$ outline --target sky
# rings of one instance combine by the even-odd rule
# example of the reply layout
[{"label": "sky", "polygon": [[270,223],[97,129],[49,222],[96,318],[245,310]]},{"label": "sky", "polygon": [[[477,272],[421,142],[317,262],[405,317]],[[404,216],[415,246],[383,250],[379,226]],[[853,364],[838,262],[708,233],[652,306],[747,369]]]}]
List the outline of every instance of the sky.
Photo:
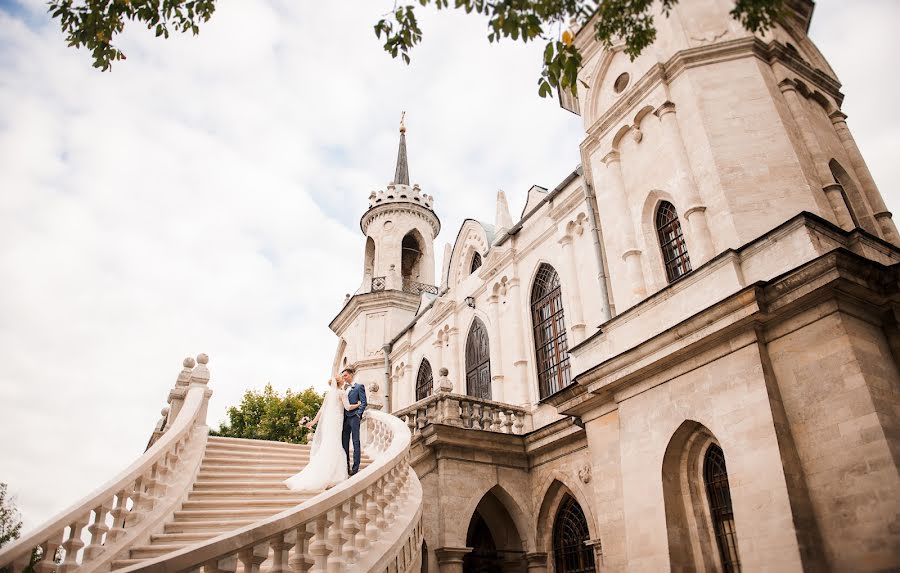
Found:
[{"label": "sky", "polygon": [[[436,252],[441,254],[467,216],[493,222],[496,190],[506,190],[514,216],[520,213],[531,184],[553,188],[579,163],[578,146],[583,136],[580,119],[537,95],[541,45],[488,44],[484,21],[471,15],[419,10],[425,37],[408,67],[384,53],[371,28],[394,1],[219,0],[217,12],[197,37],[175,36],[165,42],[132,25],[118,43],[129,58],[105,74],[93,69],[88,52],[68,48],[41,0],[0,0],[0,482],[8,483],[28,531],[87,494],[132,462],[143,450],[185,356],[208,353],[212,391],[208,421],[216,427],[246,390],[270,383],[277,389],[324,388],[338,340],[327,325],[361,281],[364,241],[358,225],[370,191],[384,187],[394,174],[400,113],[405,110],[411,179],[432,196],[443,225]],[[819,0],[810,34],[843,82],[848,123],[891,210],[900,209],[900,124],[892,97],[900,88],[893,66],[900,47],[894,24],[900,20],[900,2]]]}]

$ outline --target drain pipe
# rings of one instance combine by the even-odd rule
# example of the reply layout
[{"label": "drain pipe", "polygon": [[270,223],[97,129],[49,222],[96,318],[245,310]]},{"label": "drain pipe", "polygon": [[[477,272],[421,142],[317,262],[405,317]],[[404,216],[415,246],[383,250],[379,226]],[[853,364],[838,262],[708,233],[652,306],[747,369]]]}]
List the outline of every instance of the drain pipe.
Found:
[{"label": "drain pipe", "polygon": [[391,402],[390,379],[391,368],[390,355],[392,348],[392,343],[388,343],[383,345],[382,349],[384,353],[384,395],[385,413],[392,413]]},{"label": "drain pipe", "polygon": [[585,177],[585,202],[590,218],[591,232],[599,270],[598,277],[601,305],[601,324],[611,319],[613,316],[608,289],[606,269],[606,260],[602,245],[602,232],[598,223],[598,214],[596,209],[597,201],[591,184]]}]

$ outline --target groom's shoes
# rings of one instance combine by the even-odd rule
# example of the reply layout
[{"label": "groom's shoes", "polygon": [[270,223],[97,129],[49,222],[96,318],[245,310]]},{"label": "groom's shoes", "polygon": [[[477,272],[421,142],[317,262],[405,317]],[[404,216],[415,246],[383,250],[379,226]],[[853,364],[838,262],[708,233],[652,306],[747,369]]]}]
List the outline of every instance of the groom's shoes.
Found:
[{"label": "groom's shoes", "polygon": [[347,473],[349,473],[349,477],[351,477],[358,473],[358,470],[351,470]]}]

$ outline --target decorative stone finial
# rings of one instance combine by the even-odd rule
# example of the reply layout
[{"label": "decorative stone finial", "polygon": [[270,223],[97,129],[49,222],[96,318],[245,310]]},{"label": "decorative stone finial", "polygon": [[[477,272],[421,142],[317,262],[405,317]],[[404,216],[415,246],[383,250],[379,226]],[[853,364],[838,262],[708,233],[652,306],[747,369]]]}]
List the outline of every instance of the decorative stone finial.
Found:
[{"label": "decorative stone finial", "polygon": [[206,365],[208,362],[208,356],[204,353],[202,353],[197,356],[198,365],[192,370],[190,380],[191,384],[199,384],[206,385],[210,378],[210,374]]},{"label": "decorative stone finial", "polygon": [[168,416],[168,414],[170,410],[168,406],[166,406],[161,409],[160,414],[164,417]]},{"label": "decorative stone finial", "polygon": [[400,129],[400,133],[404,133],[406,132],[406,128],[404,123],[405,117],[405,112],[404,110],[401,114]]},{"label": "decorative stone finial", "polygon": [[183,369],[179,374],[176,381],[176,388],[189,386],[192,374],[192,370],[195,365],[195,359],[188,357],[183,360]]},{"label": "decorative stone finial", "polygon": [[195,362],[194,358],[190,357],[186,357],[183,361],[183,366],[186,368],[192,368],[195,366]]},{"label": "decorative stone finial", "polygon": [[197,356],[197,361],[201,364],[207,364],[209,359],[207,355],[204,353],[202,353]]},{"label": "decorative stone finial", "polygon": [[449,370],[445,367],[439,368],[439,374],[438,378],[435,382],[435,391],[440,392],[448,393],[453,391],[453,387],[452,383],[448,380]]}]

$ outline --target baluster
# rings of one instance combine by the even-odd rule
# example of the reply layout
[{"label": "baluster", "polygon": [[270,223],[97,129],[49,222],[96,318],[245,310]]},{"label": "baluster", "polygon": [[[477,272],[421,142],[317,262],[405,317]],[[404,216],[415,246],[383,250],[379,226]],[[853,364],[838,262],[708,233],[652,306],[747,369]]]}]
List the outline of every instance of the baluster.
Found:
[{"label": "baluster", "polygon": [[134,525],[135,523],[139,522],[144,512],[143,508],[146,495],[144,492],[143,482],[144,478],[139,476],[135,481],[133,486],[133,490],[130,496],[132,503],[132,507],[128,515],[126,522],[126,526]]},{"label": "baluster", "polygon": [[369,508],[372,503],[371,486],[362,492],[361,498],[360,509],[358,518],[359,528],[358,539],[357,543],[358,553],[364,552],[369,546],[369,535],[367,526],[371,519],[371,514]]},{"label": "baluster", "polygon": [[215,558],[204,563],[203,568],[203,573],[234,573],[237,568],[237,561],[234,555],[223,558]]},{"label": "baluster", "polygon": [[[41,555],[40,559],[33,567],[34,573],[52,573],[58,568],[55,559],[60,543],[47,540],[40,545]],[[61,539],[61,533],[52,537]]]},{"label": "baluster", "polygon": [[377,512],[375,518],[376,531],[379,537],[385,529],[387,525],[385,517],[385,508],[388,502],[386,495],[387,483],[386,475],[385,477],[381,478],[376,485],[376,494],[375,499],[377,506]]},{"label": "baluster", "polygon": [[506,409],[504,412],[505,416],[503,424],[503,433],[510,434],[514,431],[512,430],[514,413],[511,409]]},{"label": "baluster", "polygon": [[94,509],[94,522],[88,528],[90,535],[90,540],[88,545],[84,551],[84,557],[83,561],[91,561],[104,551],[103,542],[103,536],[110,529],[106,523],[106,519],[108,512],[108,506],[101,504]]},{"label": "baluster", "polygon": [[491,423],[490,430],[497,432],[501,431],[501,422],[500,415],[501,413],[499,408],[491,407]]},{"label": "baluster", "polygon": [[470,411],[471,403],[468,399],[459,399],[460,406],[462,423],[462,427],[467,428],[471,428],[471,409]]},{"label": "baluster", "polygon": [[353,496],[347,503],[348,509],[344,524],[344,530],[346,542],[344,549],[344,556],[346,564],[351,564],[355,563],[358,557],[357,542],[357,535],[360,531],[360,527],[357,520],[360,506],[358,500],[358,496]]},{"label": "baluster", "polygon": [[472,420],[473,428],[478,429],[483,429],[483,410],[484,406],[482,403],[473,401],[472,406]]},{"label": "baluster", "polygon": [[244,549],[239,552],[237,557],[241,565],[242,573],[259,573],[261,564],[267,560],[268,554],[268,544],[261,544],[252,547]]},{"label": "baluster", "polygon": [[437,409],[438,403],[433,400],[426,404],[426,416],[427,424],[434,424],[437,417]]},{"label": "baluster", "polygon": [[288,535],[282,535],[272,540],[269,545],[273,554],[273,561],[272,566],[268,573],[290,573],[290,569],[288,565],[288,556],[290,549],[294,546],[295,542],[290,540]]},{"label": "baluster", "polygon": [[74,521],[69,527],[69,532],[68,536],[62,545],[65,552],[65,559],[59,568],[58,573],[67,573],[74,570],[78,567],[77,558],[78,551],[85,545],[81,537],[83,528],[87,525],[88,519]]},{"label": "baluster", "polygon": [[344,551],[346,539],[344,529],[344,518],[346,514],[343,503],[332,510],[332,525],[328,539],[331,556],[328,563],[328,569],[329,573],[342,573],[345,569]]},{"label": "baluster", "polygon": [[150,467],[149,478],[147,483],[148,499],[149,503],[147,509],[151,511],[157,500],[163,496],[163,491],[164,487],[161,480],[160,469],[160,463],[156,462]]},{"label": "baluster", "polygon": [[390,469],[385,476],[385,482],[384,495],[385,503],[383,512],[384,514],[385,528],[389,528],[393,524],[395,515],[394,506],[395,493],[394,488],[395,484],[394,479],[394,470]]},{"label": "baluster", "polygon": [[425,407],[419,406],[416,410],[417,433],[421,432],[427,424],[427,421]]},{"label": "baluster", "polygon": [[310,541],[313,536],[308,530],[307,524],[302,524],[293,532],[294,540],[294,547],[289,560],[289,564],[293,573],[307,573],[312,565],[312,561],[308,558]]},{"label": "baluster", "polygon": [[416,429],[417,431],[415,419],[416,418],[415,414],[408,413],[404,415],[404,420],[409,429],[412,436],[416,436]]},{"label": "baluster", "polygon": [[524,423],[524,412],[515,412],[515,422],[514,424],[515,434],[519,435],[523,433]]},{"label": "baluster", "polygon": [[329,556],[331,554],[331,550],[327,543],[328,531],[330,524],[327,512],[315,518],[314,527],[315,531],[314,538],[310,545],[309,552],[314,558],[314,564],[311,570],[314,573],[327,573]]},{"label": "baluster", "polygon": [[114,506],[110,513],[113,519],[113,523],[111,528],[107,534],[107,543],[113,543],[125,532],[124,525],[127,509],[125,505],[127,501],[127,496],[124,489],[116,493]]}]

